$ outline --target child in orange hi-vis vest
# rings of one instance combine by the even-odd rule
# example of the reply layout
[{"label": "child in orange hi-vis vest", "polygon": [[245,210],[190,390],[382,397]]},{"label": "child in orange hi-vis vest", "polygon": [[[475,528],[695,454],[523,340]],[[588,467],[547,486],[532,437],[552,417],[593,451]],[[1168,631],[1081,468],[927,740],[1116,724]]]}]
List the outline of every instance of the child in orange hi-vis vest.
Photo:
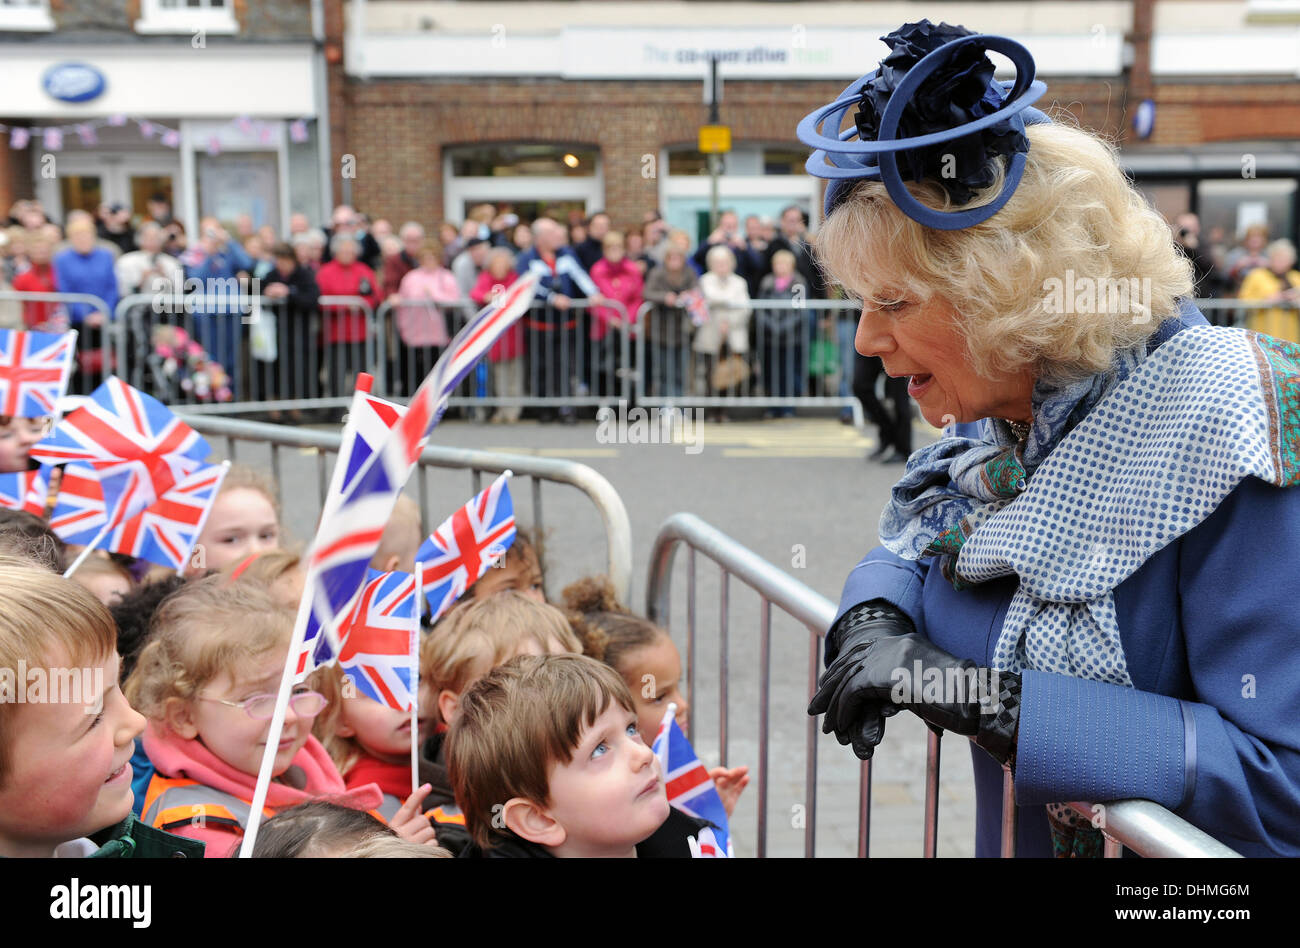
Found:
[{"label": "child in orange hi-vis vest", "polygon": [[[207,843],[206,856],[222,858],[234,853],[246,827],[294,620],[294,611],[263,584],[235,582],[218,575],[195,581],[163,603],[155,617],[154,630],[125,686],[129,701],[149,720],[142,743],[157,772],[146,790],[142,819],[147,824]],[[309,680],[295,688],[286,715],[263,817],[312,799],[324,798],[371,812],[381,804],[381,791],[372,783],[349,791],[323,747],[311,734],[311,722],[327,703]],[[419,842],[433,842],[433,833],[418,807],[427,790],[412,795],[388,824],[401,836]]]}]

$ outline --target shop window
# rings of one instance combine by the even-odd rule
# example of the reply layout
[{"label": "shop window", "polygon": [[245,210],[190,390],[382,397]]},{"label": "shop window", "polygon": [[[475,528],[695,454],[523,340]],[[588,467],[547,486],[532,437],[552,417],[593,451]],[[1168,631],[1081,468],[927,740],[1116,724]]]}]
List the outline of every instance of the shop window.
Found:
[{"label": "shop window", "polygon": [[49,31],[54,29],[54,23],[50,15],[49,0],[0,0],[0,31]]},{"label": "shop window", "polygon": [[1270,239],[1285,237],[1294,239],[1296,223],[1293,216],[1297,186],[1295,178],[1261,179],[1250,180],[1202,180],[1198,187],[1198,205],[1203,232],[1231,249],[1243,238],[1246,228],[1256,223],[1268,226]]},{"label": "shop window", "polygon": [[141,18],[134,23],[136,31],[142,33],[187,33],[206,32],[230,34],[239,32],[233,9],[233,0],[141,0]]}]

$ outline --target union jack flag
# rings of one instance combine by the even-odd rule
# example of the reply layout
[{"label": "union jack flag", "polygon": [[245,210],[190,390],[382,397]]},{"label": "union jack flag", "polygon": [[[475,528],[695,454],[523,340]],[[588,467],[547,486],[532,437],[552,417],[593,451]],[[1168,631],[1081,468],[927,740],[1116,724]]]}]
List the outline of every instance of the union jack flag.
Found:
[{"label": "union jack flag", "polygon": [[333,661],[340,651],[338,628],[365,584],[369,562],[378,546],[383,529],[425,443],[444,412],[450,394],[478,360],[529,305],[536,280],[535,276],[520,280],[481,311],[456,334],[395,425],[353,477],[348,478],[339,495],[328,497],[317,535],[308,556],[308,574],[304,595],[311,604],[304,635],[304,646],[296,663],[298,681],[313,669]]},{"label": "union jack flag", "polygon": [[40,492],[38,488],[34,490],[40,471],[29,471],[0,473],[0,508],[28,511],[39,516],[44,515],[44,492]]},{"label": "union jack flag", "polygon": [[182,568],[188,559],[229,467],[227,464],[204,466],[188,476],[150,506],[114,529],[100,546],[111,551],[129,555],[178,570]]},{"label": "union jack flag", "polygon": [[368,581],[341,632],[342,648],[339,654],[340,668],[350,676],[360,694],[396,710],[410,711],[414,697],[413,647],[418,628],[416,612],[415,575],[402,572],[382,572],[371,569],[368,573]]},{"label": "union jack flag", "polygon": [[415,560],[422,565],[423,592],[428,602],[431,620],[436,622],[474,582],[478,580],[505,552],[517,536],[512,500],[507,483],[509,472],[503,474],[440,525],[418,550]]},{"label": "union jack flag", "polygon": [[340,448],[340,464],[345,462],[340,492],[346,489],[383,443],[400,417],[405,413],[405,407],[361,392],[349,413],[350,440]]},{"label": "union jack flag", "polygon": [[71,369],[71,362],[75,348],[75,333],[56,334],[28,331],[0,330],[0,414],[12,417],[37,418],[53,415],[57,401],[64,393]]},{"label": "union jack flag", "polygon": [[[52,531],[68,544],[87,545],[94,542],[107,522],[103,496],[97,472],[86,464],[70,464],[63,468],[58,491],[48,524]],[[40,502],[43,514],[45,499],[49,492],[49,482],[53,468],[44,464],[37,472],[28,495],[29,506]]]},{"label": "union jack flag", "polygon": [[110,377],[78,408],[63,418],[48,437],[34,447],[30,456],[51,464],[78,462],[88,464],[97,470],[107,512],[116,525],[141,512],[201,465],[210,453],[209,444],[158,400],[133,388],[117,377]]},{"label": "union jack flag", "polygon": [[[693,854],[729,857],[733,855],[729,834],[727,815],[714,783],[686,737],[675,722],[676,704],[670,704],[657,732],[652,748],[662,768],[670,805],[692,816],[707,820],[717,827],[711,833],[712,839],[706,841],[703,830],[698,839],[699,851],[693,846]],[[706,843],[712,844],[715,851],[707,854],[703,851]]]}]

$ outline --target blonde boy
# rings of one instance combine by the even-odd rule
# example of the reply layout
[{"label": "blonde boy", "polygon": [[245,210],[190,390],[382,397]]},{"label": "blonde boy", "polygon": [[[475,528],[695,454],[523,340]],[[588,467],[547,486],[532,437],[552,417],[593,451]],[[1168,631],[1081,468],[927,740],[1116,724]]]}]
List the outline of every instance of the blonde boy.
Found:
[{"label": "blonde boy", "polygon": [[133,741],[144,729],[145,719],[130,707],[118,686],[116,628],[108,612],[86,588],[34,565],[7,557],[0,559],[0,856],[98,855],[103,856],[202,856],[204,846],[137,823],[131,814]]}]

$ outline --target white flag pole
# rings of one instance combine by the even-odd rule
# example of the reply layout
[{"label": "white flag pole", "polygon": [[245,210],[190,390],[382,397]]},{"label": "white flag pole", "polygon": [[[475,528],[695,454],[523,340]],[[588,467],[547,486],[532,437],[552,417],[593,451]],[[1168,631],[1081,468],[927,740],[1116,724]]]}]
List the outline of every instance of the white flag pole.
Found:
[{"label": "white flag pole", "polygon": [[227,460],[220,463],[221,471],[217,478],[212,495],[201,516],[196,528],[193,541],[183,557],[176,571],[178,577],[183,576],[189,560],[192,555],[212,510],[217,496],[231,465],[231,461]]},{"label": "white flag pole", "polygon": [[410,637],[411,681],[411,766],[412,794],[419,789],[418,762],[419,745],[418,724],[419,664],[419,646],[422,591],[422,564],[415,562],[415,599]]},{"label": "white flag pole", "polygon": [[[309,567],[302,598],[300,602],[271,721],[246,828],[239,852],[239,858],[250,858],[254,847],[266,799],[295,677],[297,661],[304,644],[307,623],[310,613],[315,571]],[[371,376],[363,373],[358,378],[348,419],[344,427],[340,450],[331,479],[330,493],[326,498],[322,522],[328,512],[337,508],[336,494],[342,487],[344,460],[355,435],[354,426],[361,400],[370,389]],[[311,549],[304,556],[303,562],[311,563]]]},{"label": "white flag pole", "polygon": [[109,520],[91,543],[87,545],[63,574],[64,578],[70,578],[112,530],[117,524]]}]

